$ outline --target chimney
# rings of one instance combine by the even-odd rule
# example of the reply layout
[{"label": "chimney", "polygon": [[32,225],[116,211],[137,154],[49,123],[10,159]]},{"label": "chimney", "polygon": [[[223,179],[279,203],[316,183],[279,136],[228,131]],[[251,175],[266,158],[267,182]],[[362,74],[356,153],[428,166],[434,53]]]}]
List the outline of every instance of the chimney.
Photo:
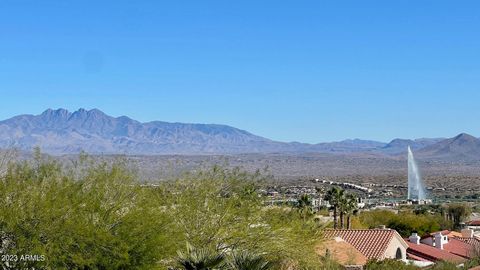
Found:
[{"label": "chimney", "polygon": [[435,247],[438,249],[442,249],[443,251],[443,246],[444,242],[443,241],[444,237],[441,233],[441,232],[434,234],[434,239]]},{"label": "chimney", "polygon": [[462,237],[467,238],[473,238],[474,236],[474,231],[469,229],[463,229],[461,230],[462,236]]},{"label": "chimney", "polygon": [[417,233],[411,233],[413,234],[409,237],[409,241],[412,243],[419,245],[420,243],[420,238]]},{"label": "chimney", "polygon": [[385,230],[386,229],[386,225],[381,225],[377,228]]}]

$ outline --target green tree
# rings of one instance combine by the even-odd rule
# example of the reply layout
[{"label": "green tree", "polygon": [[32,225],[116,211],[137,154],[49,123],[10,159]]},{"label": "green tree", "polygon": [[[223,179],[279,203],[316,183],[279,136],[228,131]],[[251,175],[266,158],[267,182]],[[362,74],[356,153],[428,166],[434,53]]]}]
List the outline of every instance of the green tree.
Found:
[{"label": "green tree", "polygon": [[100,163],[85,170],[81,177],[76,178],[72,172],[64,169],[62,164],[47,158],[37,152],[34,163],[22,162],[11,165],[0,181],[0,234],[3,240],[1,249],[7,254],[34,254],[43,256],[44,260],[36,261],[20,261],[7,265],[2,261],[2,268],[71,269],[151,269],[155,266],[163,251],[169,245],[161,240],[167,217],[152,205],[145,190],[134,183],[134,177],[120,160],[110,164]]},{"label": "green tree", "polygon": [[383,210],[377,210],[373,211],[366,211],[359,214],[360,222],[370,228],[377,228],[381,225],[385,225],[389,228],[397,230],[399,234],[405,237],[410,236],[413,232],[417,232],[419,235],[423,235],[443,229],[441,226],[442,218],[440,215],[433,215],[429,214],[425,215],[416,215],[413,213],[406,211],[397,214],[391,211]]},{"label": "green tree", "polygon": [[[333,211],[334,225],[334,229],[338,229],[338,217],[339,209],[341,204],[344,199],[344,190],[338,187],[332,187],[325,195],[324,199],[328,201],[331,206]],[[340,214],[343,216],[343,215],[340,210]]]},{"label": "green tree", "polygon": [[449,220],[453,222],[453,226],[455,230],[456,229],[460,228],[460,223],[462,222],[471,214],[472,210],[470,206],[468,204],[464,203],[451,203],[453,204],[448,204],[446,207],[447,220]]}]

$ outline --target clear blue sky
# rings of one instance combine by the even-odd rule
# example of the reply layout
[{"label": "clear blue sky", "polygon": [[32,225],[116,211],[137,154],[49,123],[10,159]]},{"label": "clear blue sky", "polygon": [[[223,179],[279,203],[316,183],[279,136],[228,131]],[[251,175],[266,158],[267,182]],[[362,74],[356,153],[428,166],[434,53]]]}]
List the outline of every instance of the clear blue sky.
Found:
[{"label": "clear blue sky", "polygon": [[98,108],[113,116],[126,115],[141,121],[159,120],[177,122],[218,123],[231,125],[259,135],[282,141],[318,142],[357,138],[387,141],[396,137],[406,138],[452,136],[464,131],[480,137],[480,1],[357,1],[223,1],[42,1],[2,0],[0,6],[0,120],[24,113],[38,114],[47,108]]}]

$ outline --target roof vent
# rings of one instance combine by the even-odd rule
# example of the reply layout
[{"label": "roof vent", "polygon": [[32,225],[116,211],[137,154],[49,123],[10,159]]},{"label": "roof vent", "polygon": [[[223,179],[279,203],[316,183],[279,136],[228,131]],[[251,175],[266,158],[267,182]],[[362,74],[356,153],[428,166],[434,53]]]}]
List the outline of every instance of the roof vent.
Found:
[{"label": "roof vent", "polygon": [[445,242],[444,237],[441,232],[434,234],[434,239],[435,247],[438,249],[442,249],[443,251],[443,245],[444,245],[446,241]]},{"label": "roof vent", "polygon": [[412,243],[419,245],[420,243],[420,239],[421,239],[418,235],[417,233],[411,233],[413,234],[409,237],[409,241]]}]

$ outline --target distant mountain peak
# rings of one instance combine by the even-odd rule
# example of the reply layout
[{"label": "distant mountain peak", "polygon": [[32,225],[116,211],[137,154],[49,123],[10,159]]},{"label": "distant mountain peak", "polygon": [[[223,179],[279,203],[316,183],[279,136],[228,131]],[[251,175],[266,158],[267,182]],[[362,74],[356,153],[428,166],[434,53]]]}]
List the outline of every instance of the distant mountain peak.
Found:
[{"label": "distant mountain peak", "polygon": [[93,116],[91,115],[98,116],[107,116],[105,113],[100,110],[95,108],[90,110],[87,110],[83,108],[79,108],[78,110],[73,112],[69,112],[68,110],[63,108],[53,109],[49,108],[39,115],[41,116],[46,117],[65,117],[73,115]]},{"label": "distant mountain peak", "polygon": [[473,136],[465,133],[461,133],[455,137],[441,141],[437,143],[423,149],[420,154],[427,157],[444,157],[462,159],[469,159],[480,160],[480,140]]},{"label": "distant mountain peak", "polygon": [[476,141],[477,139],[477,138],[469,134],[465,133],[462,133],[458,135],[453,138],[455,140],[461,140]]},{"label": "distant mountain peak", "polygon": [[105,114],[104,112],[96,108],[94,108],[90,110],[87,112],[94,114]]},{"label": "distant mountain peak", "polygon": [[67,110],[62,108],[56,109],[52,109],[50,108],[46,110],[40,115],[47,116],[66,116],[70,114],[71,113]]},{"label": "distant mountain peak", "polygon": [[110,116],[109,116],[100,110],[95,108],[90,110],[87,110],[83,108],[81,108],[74,112],[70,114],[73,116],[71,117],[84,119],[91,118],[114,118]]},{"label": "distant mountain peak", "polygon": [[409,147],[409,145],[412,150],[419,150],[444,140],[443,138],[428,139],[426,138],[411,140],[412,139],[407,139],[395,138],[397,139],[393,139],[390,143],[386,144],[383,148],[384,153],[395,154],[401,154],[406,152],[407,151],[407,147]]},{"label": "distant mountain peak", "polygon": [[[84,108],[79,108],[78,110],[73,113],[88,114],[105,114],[104,112],[96,108],[95,108],[88,110]],[[62,110],[64,109],[60,109],[58,110]]]}]

